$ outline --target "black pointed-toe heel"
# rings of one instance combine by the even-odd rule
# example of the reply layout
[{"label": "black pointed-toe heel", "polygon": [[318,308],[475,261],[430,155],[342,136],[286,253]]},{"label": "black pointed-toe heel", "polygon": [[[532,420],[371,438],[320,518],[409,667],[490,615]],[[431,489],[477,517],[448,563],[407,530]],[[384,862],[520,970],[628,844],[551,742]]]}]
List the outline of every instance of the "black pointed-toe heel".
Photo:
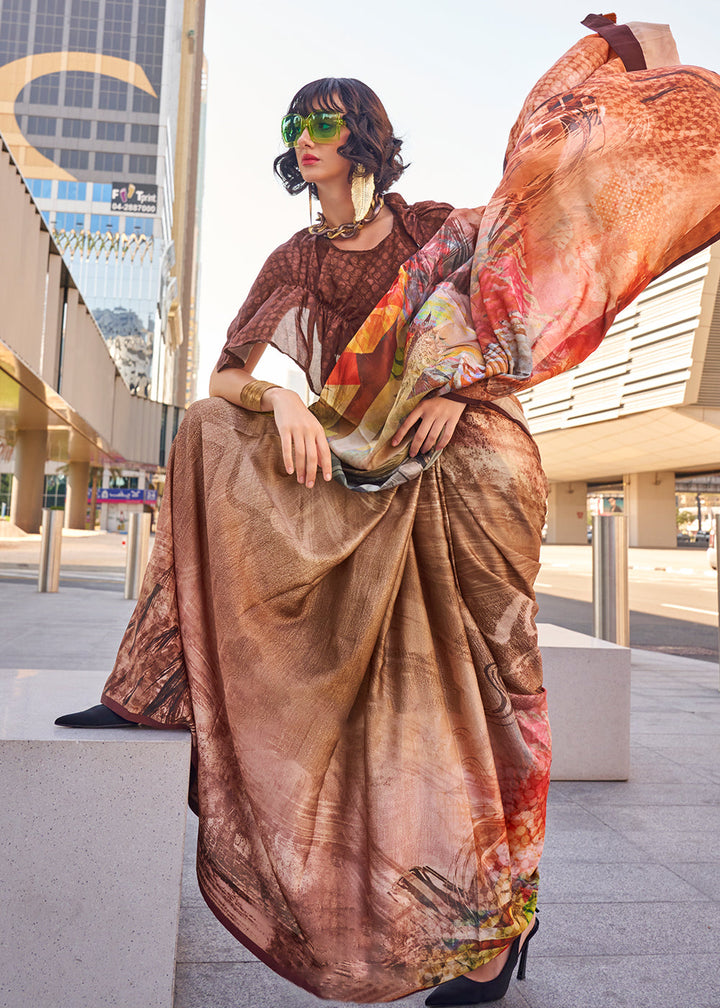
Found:
[{"label": "black pointed-toe heel", "polygon": [[122,717],[103,704],[99,704],[85,710],[60,716],[54,721],[55,725],[71,728],[104,728],[137,727],[137,724]]},{"label": "black pointed-toe heel", "polygon": [[485,982],[476,981],[464,976],[460,976],[439,985],[425,1000],[425,1005],[435,1008],[439,1006],[466,1006],[497,1001],[503,998],[509,986],[516,964],[518,964],[517,979],[525,980],[526,966],[529,942],[538,930],[539,924],[537,917],[521,949],[519,944],[523,934],[517,936],[510,947],[509,956],[500,973],[496,978]]}]

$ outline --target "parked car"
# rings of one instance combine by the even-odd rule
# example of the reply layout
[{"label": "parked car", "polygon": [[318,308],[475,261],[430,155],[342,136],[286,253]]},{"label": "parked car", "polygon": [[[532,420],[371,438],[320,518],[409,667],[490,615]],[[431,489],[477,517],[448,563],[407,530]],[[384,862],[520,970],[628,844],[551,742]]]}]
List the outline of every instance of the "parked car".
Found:
[{"label": "parked car", "polygon": [[707,554],[709,564],[713,569],[717,569],[717,548],[714,523],[710,531],[709,536]]}]

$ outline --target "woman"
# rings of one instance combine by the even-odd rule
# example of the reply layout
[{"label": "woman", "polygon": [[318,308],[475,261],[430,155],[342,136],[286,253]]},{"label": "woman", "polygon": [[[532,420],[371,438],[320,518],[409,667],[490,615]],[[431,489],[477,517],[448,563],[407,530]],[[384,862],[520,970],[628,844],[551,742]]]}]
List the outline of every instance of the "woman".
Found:
[{"label": "woman", "polygon": [[[324,211],[315,234],[300,233],[271,255],[233,325],[211,383],[212,399],[191,406],[175,441],[158,535],[138,605],[105,690],[99,720],[188,727],[195,733],[192,804],[200,816],[197,878],[218,919],[272,968],[321,997],[384,1001],[439,983],[428,1004],[473,1004],[502,997],[519,956],[521,975],[535,916],[551,746],[534,621],[533,591],[545,508],[545,478],[513,391],[572,365],[595,347],[615,316],[652,278],[720,232],[718,150],[692,147],[703,128],[720,127],[720,81],[703,70],[651,70],[655,40],[636,42],[646,68],[621,63],[611,47],[628,48],[606,19],[593,19],[599,35],[585,39],[535,87],[513,132],[503,181],[485,212],[452,214],[445,204],[408,205],[386,190],[400,175],[399,144],[375,95],[355,80],[318,81],[298,92],[282,125],[288,151],[275,165],[291,192],[311,187]],[[294,393],[254,381],[251,370],[268,342],[300,363],[320,401],[309,411]],[[647,184],[647,165],[672,177],[672,200],[628,198]],[[665,157],[627,160],[628,144],[642,135],[642,152],[682,150],[682,171]],[[97,709],[61,721],[97,724]]]},{"label": "woman", "polygon": [[[497,992],[492,981],[533,920],[550,750],[531,594],[544,516],[545,482],[533,442],[517,419],[446,397],[426,396],[393,433],[412,460],[446,448],[439,462],[414,479],[378,493],[355,493],[334,480],[326,431],[295,392],[253,381],[252,370],[269,341],[291,355],[319,394],[346,345],[393,283],[399,267],[430,239],[452,212],[448,204],[407,204],[386,190],[403,171],[399,145],[378,97],[358,80],[323,80],[301,89],[282,124],[288,150],[275,164],[289,191],[311,187],[322,208],[321,226],[298,233],[271,255],[234,323],[210,385],[212,399],[192,406],[177,436],[158,535],[142,594],[103,697],[101,720],[189,726],[196,732],[197,799],[201,822],[197,871],[203,892],[221,921],[273,968],[321,996],[369,1000],[394,998],[473,969],[478,1001]],[[374,175],[370,207],[353,207],[353,175]],[[467,220],[454,224],[465,246],[475,233]],[[483,526],[494,511],[493,531]]]},{"label": "woman", "polygon": [[[314,391],[321,392],[337,356],[391,284],[400,265],[425,243],[449,215],[449,205],[423,204],[408,209],[398,197],[384,199],[387,187],[402,171],[399,146],[381,103],[369,88],[355,80],[318,80],[299,91],[282,123],[289,153],[278,158],[275,167],[290,192],[309,188],[322,204],[321,224],[298,234],[272,256],[230,330],[227,344],[210,382],[210,391],[234,404],[248,406],[243,394],[253,383],[251,371],[272,335],[280,349],[291,354],[310,375],[312,364],[305,342],[295,328],[288,341],[278,320],[289,307],[319,314],[321,321],[320,378]],[[317,471],[327,482],[332,476],[331,454],[324,428],[293,391],[271,386],[257,389],[259,410],[271,411],[280,437],[285,471],[312,490]],[[524,429],[505,488],[512,492],[525,476],[520,496],[534,498],[525,543],[520,535],[514,549],[523,544],[532,572],[514,577],[512,587],[492,594],[502,594],[502,610],[506,614],[510,595],[515,610],[510,621],[521,619],[531,626],[534,612],[531,586],[543,517],[543,480],[534,446]],[[522,905],[511,900],[501,908],[508,917],[486,929],[484,940],[473,929],[471,942],[477,942],[476,959],[463,957],[462,966],[484,962],[470,976],[475,982],[474,1001],[486,1000],[485,995],[498,996],[498,984],[488,986],[477,981],[493,981],[510,955],[508,941],[534,921],[533,882],[524,882]],[[451,441],[466,405],[445,396],[425,397],[396,430],[393,444],[410,439],[409,456],[445,449]],[[533,655],[532,668],[518,688],[535,709],[544,709],[534,631],[521,635],[523,644]],[[393,638],[393,625],[373,641],[372,661],[360,663],[353,672],[353,703],[357,689],[365,686],[381,647]],[[470,650],[447,649],[448,664],[454,659],[467,664],[475,708],[473,720],[480,715],[480,698],[476,686],[477,656],[473,662]],[[542,745],[538,758],[523,756],[535,775],[541,762],[544,780],[538,795],[535,816],[543,820],[549,745]],[[462,552],[479,548],[477,528],[457,528],[456,561],[477,565]],[[481,647],[483,672],[492,669],[491,699],[508,703],[503,685],[496,692],[496,671],[493,653]],[[359,178],[373,177],[370,206],[353,206],[353,188]],[[448,547],[438,511],[429,519],[434,547]],[[499,455],[503,438],[517,440],[518,427],[506,418],[501,436],[492,439],[492,450]],[[408,750],[399,757],[397,787],[403,788],[404,764],[413,757],[419,738],[411,738]],[[431,641],[415,631],[402,633],[410,648],[432,650]],[[393,680],[412,674],[396,656],[382,672]],[[465,437],[469,442],[481,438],[482,419],[467,420]],[[456,597],[450,605],[457,620],[461,604],[457,587],[447,584],[448,593]],[[421,973],[411,986],[427,986],[429,960],[422,960]],[[484,594],[478,570],[467,575],[473,591]],[[348,504],[342,496],[327,503],[346,515]],[[393,579],[406,576],[401,556],[393,564]],[[293,280],[285,293],[278,293],[277,275]],[[440,501],[436,488],[427,492],[427,502],[434,510]],[[375,854],[367,850],[357,861],[371,869]],[[482,619],[481,603],[474,606],[479,623],[490,630],[493,621]],[[460,477],[471,495],[474,481],[469,470]],[[399,594],[417,605],[415,585]],[[471,470],[472,462],[460,447],[457,459]],[[440,617],[441,607],[429,606],[429,623]],[[332,284],[332,298],[316,303],[325,294],[324,283]],[[502,668],[510,674],[510,653],[502,654]],[[387,987],[362,996],[387,996]],[[306,287],[298,294],[295,285],[300,276]],[[495,413],[492,425],[502,430],[503,424]],[[402,856],[400,847],[391,856],[395,863]],[[459,1003],[467,1003],[468,990],[464,989]],[[508,465],[508,452],[502,452],[503,467]],[[490,907],[471,908],[489,915]],[[403,874],[387,881],[396,886]],[[391,682],[391,690],[399,690],[400,683]],[[462,543],[463,533],[469,534],[467,546]],[[446,998],[429,1003],[454,1003]],[[411,539],[419,529],[407,529]],[[411,806],[416,815],[423,806]],[[444,963],[436,975],[445,975]]]}]

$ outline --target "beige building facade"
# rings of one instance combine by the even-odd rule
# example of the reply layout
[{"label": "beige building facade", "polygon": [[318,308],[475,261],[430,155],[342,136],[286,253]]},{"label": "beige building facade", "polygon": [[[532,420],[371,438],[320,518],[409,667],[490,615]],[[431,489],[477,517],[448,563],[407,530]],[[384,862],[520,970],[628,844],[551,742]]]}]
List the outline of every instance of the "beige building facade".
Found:
[{"label": "beige building facade", "polygon": [[204,0],[52,0],[27,0],[5,5],[0,23],[0,130],[44,216],[49,228],[127,383],[138,395],[183,407],[194,397],[196,380],[199,174],[204,89],[203,58]]},{"label": "beige building facade", "polygon": [[94,319],[82,297],[6,143],[0,139],[0,219],[3,223],[0,261],[0,468],[13,482],[8,526],[27,532],[39,531],[47,466],[62,466],[67,475],[66,526],[85,528],[91,467],[129,469],[143,473],[147,484],[165,463],[181,410],[131,394],[116,365]]},{"label": "beige building facade", "polygon": [[617,487],[627,519],[630,546],[667,547],[676,546],[676,480],[680,477],[720,473],[720,244],[716,244],[678,265],[649,286],[642,295],[618,316],[601,346],[581,365],[520,395],[550,482],[547,540],[554,543],[584,543],[587,535],[587,498],[599,487]]}]

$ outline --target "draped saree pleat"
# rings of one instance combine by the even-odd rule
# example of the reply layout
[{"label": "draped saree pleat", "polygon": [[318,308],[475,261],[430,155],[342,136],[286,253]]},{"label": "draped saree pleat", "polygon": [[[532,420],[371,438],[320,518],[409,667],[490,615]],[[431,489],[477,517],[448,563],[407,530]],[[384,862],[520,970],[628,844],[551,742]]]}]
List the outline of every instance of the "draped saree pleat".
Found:
[{"label": "draped saree pleat", "polygon": [[278,972],[321,996],[364,1001],[389,1000],[472,967],[522,929],[535,900],[550,758],[549,733],[534,624],[533,591],[544,512],[545,482],[533,442],[514,422],[482,409],[466,412],[451,447],[420,478],[381,494],[355,494],[332,482],[307,490],[285,474],[273,421],[214,398],[192,405],[176,437],[157,539],[140,598],[103,701],[143,723],[188,726],[194,731],[199,834],[198,875],[204,896],[223,923]]}]

